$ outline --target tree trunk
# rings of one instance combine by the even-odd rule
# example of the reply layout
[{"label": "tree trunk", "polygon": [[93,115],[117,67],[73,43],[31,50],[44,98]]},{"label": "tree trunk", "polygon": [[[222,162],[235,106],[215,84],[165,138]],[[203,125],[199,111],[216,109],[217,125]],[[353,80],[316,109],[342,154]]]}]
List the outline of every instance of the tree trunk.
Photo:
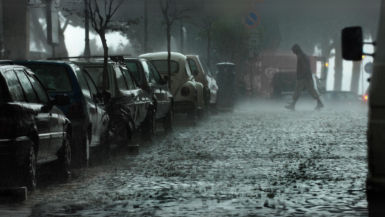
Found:
[{"label": "tree trunk", "polygon": [[184,36],[183,25],[183,21],[180,21],[180,38],[181,36],[180,43],[180,47],[181,53],[184,53]]},{"label": "tree trunk", "polygon": [[167,24],[167,45],[168,57],[167,61],[168,69],[168,86],[171,91],[171,25],[169,24]]},{"label": "tree trunk", "polygon": [[105,36],[105,32],[102,30],[99,34],[100,37],[102,42],[104,53],[103,70],[103,90],[107,90],[108,84],[108,68],[107,64],[108,60],[108,49],[107,42]]},{"label": "tree trunk", "polygon": [[63,28],[60,28],[60,19],[59,22],[59,43],[57,47],[57,55],[60,57],[67,57],[68,55],[68,51],[66,47],[65,38],[65,37],[64,33],[69,22],[68,18]]},{"label": "tree trunk", "polygon": [[361,70],[362,61],[356,61],[354,62],[353,63],[352,74],[352,78],[351,82],[350,91],[354,92],[354,93],[358,94]]}]

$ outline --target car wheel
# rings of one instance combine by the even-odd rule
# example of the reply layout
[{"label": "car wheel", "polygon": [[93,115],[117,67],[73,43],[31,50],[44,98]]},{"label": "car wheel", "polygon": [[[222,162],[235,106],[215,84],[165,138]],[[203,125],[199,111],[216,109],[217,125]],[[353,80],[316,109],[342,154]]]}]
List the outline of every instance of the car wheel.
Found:
[{"label": "car wheel", "polygon": [[37,182],[37,165],[36,156],[34,148],[34,144],[31,140],[31,144],[29,148],[30,149],[24,166],[23,171],[23,186],[26,186],[29,193],[31,193],[35,190]]},{"label": "car wheel", "polygon": [[108,141],[109,145],[107,146],[112,147],[121,147],[127,145],[130,139],[131,130],[129,128],[128,124],[124,123],[124,119],[121,119],[117,120],[110,120],[109,131],[111,134]]},{"label": "car wheel", "polygon": [[99,156],[101,156],[103,158],[107,158],[107,160],[110,156],[110,137],[109,132],[110,132],[107,128],[104,133],[103,132],[100,138],[101,143],[99,149]]},{"label": "car wheel", "polygon": [[197,104],[195,101],[194,104],[193,108],[192,108],[187,112],[187,116],[188,120],[196,122],[194,121],[196,121],[197,113]]},{"label": "car wheel", "polygon": [[76,162],[76,166],[88,166],[89,162],[89,153],[90,141],[89,137],[90,137],[89,133],[86,131],[85,130],[82,134],[81,143],[76,147],[74,147],[73,157],[74,156],[75,156]]},{"label": "car wheel", "polygon": [[65,178],[70,178],[71,174],[70,170],[71,166],[72,158],[71,149],[72,139],[71,141],[71,137],[67,132],[66,136],[63,141],[62,147],[59,153],[59,158],[57,164],[58,162],[57,169],[58,169],[60,174]]},{"label": "car wheel", "polygon": [[166,117],[163,118],[163,126],[166,133],[169,133],[173,131],[173,124],[174,120],[173,113],[172,109],[167,113]]},{"label": "car wheel", "polygon": [[142,127],[142,136],[143,140],[146,140],[151,141],[154,136],[155,136],[156,132],[156,117],[155,112],[151,110],[152,111],[149,111],[144,124],[144,127]]},{"label": "car wheel", "polygon": [[203,120],[205,116],[205,109],[203,108],[199,109],[197,111],[197,116],[198,120]]}]

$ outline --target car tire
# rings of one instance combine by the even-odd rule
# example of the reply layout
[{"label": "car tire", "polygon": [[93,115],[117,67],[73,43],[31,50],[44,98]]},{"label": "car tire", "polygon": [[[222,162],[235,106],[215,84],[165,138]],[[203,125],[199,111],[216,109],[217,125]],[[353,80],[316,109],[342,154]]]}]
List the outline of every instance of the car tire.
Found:
[{"label": "car tire", "polygon": [[167,113],[166,117],[163,118],[163,127],[165,132],[168,133],[172,132],[173,130],[173,126],[174,118],[172,109]]},{"label": "car tire", "polygon": [[84,136],[81,138],[81,142],[78,147],[74,147],[73,155],[71,156],[76,156],[76,163],[75,165],[79,167],[83,166],[87,166],[89,165],[90,147],[90,141],[89,137],[90,137],[89,133],[86,131],[84,131],[82,135]]},{"label": "car tire", "polygon": [[66,133],[66,135],[63,141],[63,143],[60,151],[59,152],[58,160],[57,165],[57,169],[58,169],[61,176],[61,177],[66,178],[70,178],[71,176],[71,169],[72,155],[71,150],[72,144],[72,140],[70,134]]},{"label": "car tire", "polygon": [[156,114],[153,110],[149,110],[146,118],[144,122],[144,125],[141,130],[142,132],[142,138],[143,140],[152,141],[153,138],[156,134]]},{"label": "car tire", "polygon": [[205,109],[203,108],[199,109],[197,111],[197,119],[199,120],[203,120],[205,116]]},{"label": "car tire", "polygon": [[34,143],[32,140],[30,145],[29,150],[27,157],[25,161],[25,165],[23,167],[23,186],[26,186],[28,191],[28,193],[32,193],[35,189],[37,184],[37,163],[35,151],[34,147]]},{"label": "car tire", "polygon": [[110,144],[109,131],[107,128],[100,138],[101,143],[99,149],[99,156],[101,156],[101,158],[106,158],[107,160],[110,156]]},{"label": "car tire", "polygon": [[130,140],[131,136],[131,131],[128,124],[124,123],[126,119],[116,119],[114,120],[110,120],[109,130],[108,130],[113,136],[108,138],[108,149],[112,148],[111,147],[111,146],[119,148],[122,147],[127,146]]}]

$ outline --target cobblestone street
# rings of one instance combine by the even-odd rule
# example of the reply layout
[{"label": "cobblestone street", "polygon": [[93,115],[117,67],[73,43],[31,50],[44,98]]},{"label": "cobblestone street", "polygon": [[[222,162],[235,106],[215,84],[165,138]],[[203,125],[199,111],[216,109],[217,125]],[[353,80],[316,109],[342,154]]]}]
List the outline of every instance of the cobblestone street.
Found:
[{"label": "cobblestone street", "polygon": [[110,162],[73,171],[73,179],[66,183],[52,181],[45,186],[39,186],[27,202],[32,208],[32,216],[198,216],[367,216],[365,192],[365,180],[367,168],[366,148],[367,109],[352,110],[342,109],[318,111],[305,107],[295,112],[283,111],[280,104],[277,109],[259,106],[239,107],[233,112],[222,112],[201,122],[195,127],[175,127],[173,134],[162,136],[160,131],[155,142],[142,145],[138,155],[129,155],[123,151],[114,154]]}]

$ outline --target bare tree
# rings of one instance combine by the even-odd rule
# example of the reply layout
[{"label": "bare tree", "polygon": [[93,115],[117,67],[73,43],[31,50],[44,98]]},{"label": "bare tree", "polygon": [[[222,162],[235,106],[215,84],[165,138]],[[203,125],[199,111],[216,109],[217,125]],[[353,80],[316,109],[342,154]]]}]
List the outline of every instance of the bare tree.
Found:
[{"label": "bare tree", "polygon": [[201,0],[199,0],[194,2],[195,6],[195,14],[197,15],[196,19],[190,19],[189,22],[201,29],[203,30],[203,34],[204,36],[207,40],[207,46],[206,48],[208,65],[210,65],[211,39],[212,41],[212,28],[214,23],[217,19],[217,18],[213,13],[211,9],[211,5],[209,1]]},{"label": "bare tree", "polygon": [[91,25],[95,31],[99,36],[102,42],[103,49],[104,53],[103,70],[103,89],[107,89],[107,76],[108,67],[107,69],[108,55],[108,47],[106,37],[106,33],[108,30],[111,19],[123,2],[123,0],[117,0],[116,4],[113,6],[114,0],[104,0],[104,15],[100,10],[98,0],[90,0],[87,5],[88,13],[90,17]]},{"label": "bare tree", "polygon": [[[114,20],[112,19],[120,7],[125,1],[123,0],[90,0],[86,1],[80,0],[65,0],[60,9],[66,12],[71,15],[75,14],[84,19],[89,16],[89,21],[93,29],[99,36],[101,40],[103,49],[103,57],[104,55],[103,64],[103,89],[107,89],[107,73],[108,69],[107,65],[108,59],[108,54],[109,48],[107,44],[106,35],[107,31],[118,31],[122,32],[128,29],[132,25],[140,23],[140,18],[119,20]],[[85,10],[80,8],[84,8],[85,5]]]},{"label": "bare tree", "polygon": [[159,2],[163,17],[163,22],[166,26],[167,42],[168,60],[167,58],[168,66],[168,85],[171,90],[171,28],[175,21],[183,19],[188,18],[187,14],[185,14],[191,10],[192,9],[178,7],[177,2],[176,0],[159,0]]}]

